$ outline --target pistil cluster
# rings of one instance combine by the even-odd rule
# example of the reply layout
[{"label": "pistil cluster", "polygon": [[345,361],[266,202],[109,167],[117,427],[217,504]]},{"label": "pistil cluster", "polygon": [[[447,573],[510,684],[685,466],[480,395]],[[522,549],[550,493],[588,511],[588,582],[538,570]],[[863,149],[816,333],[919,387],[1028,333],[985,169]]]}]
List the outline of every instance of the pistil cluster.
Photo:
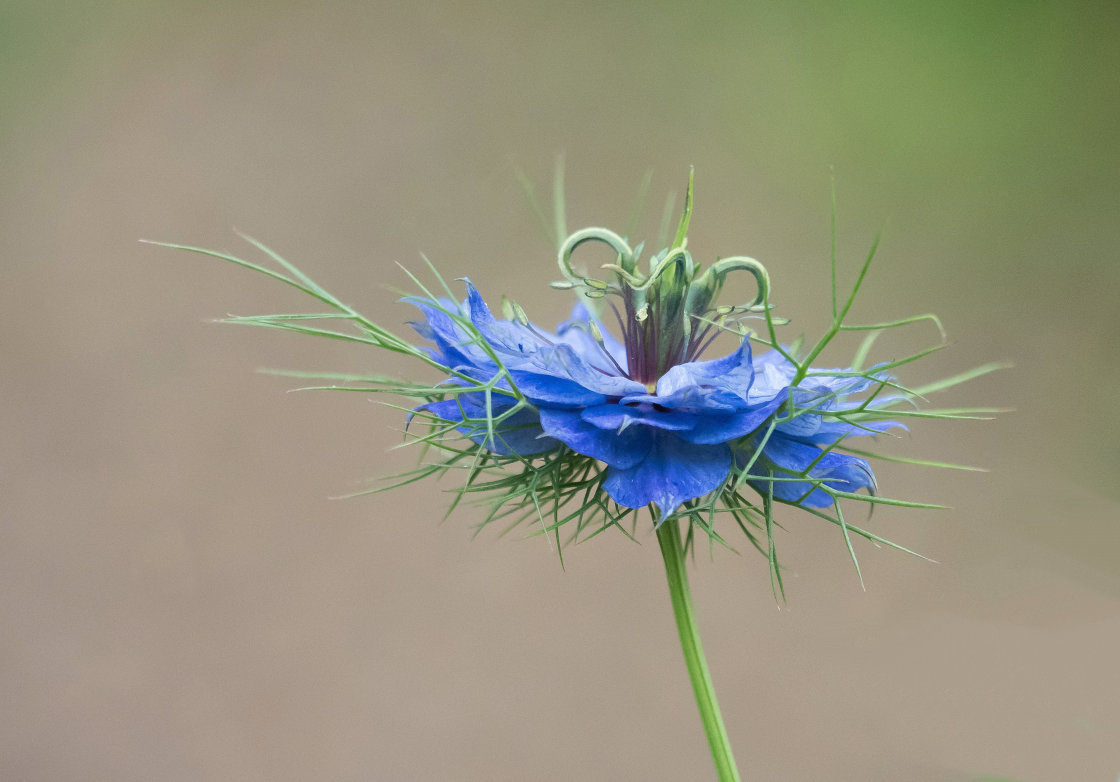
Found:
[{"label": "pistil cluster", "polygon": [[[692,209],[692,183],[690,179],[687,201],[672,246],[650,257],[648,273],[639,270],[639,258],[642,247],[633,250],[624,238],[606,228],[587,228],[570,235],[559,250],[559,268],[566,280],[552,284],[554,288],[576,290],[589,299],[606,299],[621,334],[627,357],[627,375],[652,391],[658,379],[674,366],[697,360],[733,316],[764,311],[769,289],[769,277],[764,266],[757,260],[744,256],[724,257],[704,271],[693,259],[687,248],[687,235]],[[572,256],[577,248],[589,242],[604,243],[617,253],[617,261],[602,267],[614,274],[614,280],[604,280],[580,274],[572,267]],[[752,302],[738,306],[715,306],[728,276],[737,270],[753,275],[758,293]]]}]

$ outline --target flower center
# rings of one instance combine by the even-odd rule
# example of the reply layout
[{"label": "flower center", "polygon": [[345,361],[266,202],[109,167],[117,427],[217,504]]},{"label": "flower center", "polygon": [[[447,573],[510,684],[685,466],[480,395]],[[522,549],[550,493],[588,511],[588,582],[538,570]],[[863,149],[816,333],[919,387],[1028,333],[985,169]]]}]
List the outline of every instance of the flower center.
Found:
[{"label": "flower center", "polygon": [[[609,302],[621,329],[627,356],[626,372],[630,378],[644,384],[653,393],[658,379],[673,366],[696,360],[720,332],[734,322],[733,315],[766,310],[769,281],[764,265],[752,258],[737,256],[720,259],[703,271],[687,250],[687,233],[692,211],[692,178],[690,174],[684,209],[672,245],[649,258],[647,273],[638,268],[642,245],[633,250],[624,238],[606,228],[585,228],[570,235],[560,247],[558,263],[565,280],[552,284],[556,288],[578,290],[594,303],[609,295],[621,299],[621,310],[617,301]],[[614,274],[611,282],[587,276],[574,270],[571,264],[572,253],[581,245],[592,241],[606,244],[616,251],[617,261],[602,266]],[[754,276],[758,295],[750,304],[737,306],[714,306],[729,273],[744,270]]]}]

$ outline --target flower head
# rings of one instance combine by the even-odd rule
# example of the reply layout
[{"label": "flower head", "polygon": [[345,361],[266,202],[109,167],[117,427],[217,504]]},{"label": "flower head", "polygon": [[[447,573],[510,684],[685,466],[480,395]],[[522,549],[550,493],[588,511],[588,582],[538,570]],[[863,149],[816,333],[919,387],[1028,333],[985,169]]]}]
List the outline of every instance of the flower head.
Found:
[{"label": "flower head", "polygon": [[[849,436],[878,433],[898,424],[887,421],[864,426],[842,420],[855,407],[848,398],[886,380],[883,374],[834,370],[807,375],[783,350],[771,350],[755,360],[750,339],[739,318],[768,311],[769,274],[757,260],[739,256],[721,259],[704,271],[690,256],[686,236],[691,210],[691,192],[673,245],[649,258],[647,273],[639,270],[638,253],[620,236],[604,228],[588,228],[572,234],[559,249],[559,267],[566,279],[553,287],[576,290],[585,300],[608,305],[621,340],[581,301],[553,333],[532,324],[519,306],[507,304],[507,318],[497,318],[469,280],[464,303],[408,297],[426,318],[413,326],[435,345],[430,355],[459,377],[448,382],[456,396],[424,404],[417,409],[450,424],[480,447],[503,456],[530,457],[555,451],[577,454],[605,465],[600,488],[616,505],[629,510],[653,506],[660,521],[700,498],[735,492],[744,481],[769,498],[804,506],[822,507],[833,504],[832,492],[874,491],[874,477],[866,460],[835,450]],[[605,243],[617,253],[617,262],[603,266],[613,278],[603,280],[576,273],[571,262],[575,249],[591,241]],[[757,283],[758,295],[752,303],[736,306],[719,305],[716,300],[729,274],[747,271]],[[706,360],[701,357],[720,332],[732,330],[740,342],[727,356]],[[468,390],[479,382],[487,383],[487,391]]]},{"label": "flower head", "polygon": [[[500,519],[537,522],[560,542],[560,529],[574,522],[573,538],[587,537],[612,526],[628,533],[620,522],[648,506],[657,524],[678,516],[723,544],[716,521],[728,516],[769,559],[775,587],[782,587],[773,539],[775,502],[795,505],[840,527],[854,561],[850,533],[893,546],[889,541],[845,521],[840,500],[911,507],[939,507],[878,496],[869,458],[886,458],[852,447],[852,440],[901,428],[904,417],[969,418],[992,409],[914,410],[926,396],[1000,367],[996,363],[914,390],[898,384],[893,371],[939,348],[940,344],[903,358],[861,368],[879,332],[924,321],[941,324],[932,314],[871,325],[848,325],[845,320],[874,255],[873,246],[847,299],[838,299],[833,257],[832,324],[811,348],[778,340],[768,273],[759,261],[743,256],[724,257],[705,267],[694,261],[686,245],[693,200],[690,177],[684,212],[670,245],[641,262],[642,247],[603,227],[578,230],[559,245],[558,266],[564,278],[552,287],[574,291],[579,298],[570,318],[551,332],[532,323],[520,306],[504,300],[499,318],[469,280],[461,303],[432,268],[444,292],[436,296],[413,276],[421,293],[404,299],[421,311],[413,327],[427,344],[419,346],[362,316],[260,242],[248,240],[284,270],[280,272],[233,256],[181,245],[167,245],[214,256],[278,279],[329,306],[328,312],[237,317],[229,321],[360,343],[416,358],[443,375],[436,385],[380,376],[292,373],[331,381],[325,388],[391,393],[408,399],[411,438],[437,457],[400,476],[394,486],[460,469],[466,476],[451,507],[465,497],[480,497],[490,506],[479,527]],[[815,363],[833,339],[846,330],[868,334],[849,368],[819,369]],[[572,264],[575,251],[588,242],[604,243],[616,253],[600,277],[582,273]],[[730,274],[743,272],[753,277],[758,295],[746,304],[721,304],[718,299]],[[737,342],[726,356],[708,356],[719,334],[731,334]],[[341,320],[351,328],[329,326]]]}]

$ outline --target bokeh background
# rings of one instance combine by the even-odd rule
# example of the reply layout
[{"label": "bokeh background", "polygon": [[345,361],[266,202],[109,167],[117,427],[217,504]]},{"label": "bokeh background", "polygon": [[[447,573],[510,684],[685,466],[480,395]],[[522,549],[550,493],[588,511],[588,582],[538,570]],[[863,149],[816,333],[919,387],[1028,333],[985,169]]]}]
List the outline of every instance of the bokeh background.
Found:
[{"label": "bokeh background", "polygon": [[[516,185],[520,167],[547,192],[556,154],[566,154],[569,224],[623,227],[643,174],[654,171],[643,235],[652,234],[664,199],[697,167],[692,247],[699,261],[744,252],[768,263],[789,334],[818,332],[826,320],[831,179],[835,171],[843,281],[882,229],[882,250],[855,316],[866,321],[936,310],[953,345],[904,376],[916,383],[1003,358],[1017,365],[943,395],[942,403],[1014,406],[996,421],[919,425],[892,452],[988,467],[988,475],[882,467],[885,493],[954,505],[944,513],[879,509],[870,525],[941,564],[856,542],[869,589],[862,592],[836,529],[789,511],[778,549],[789,569],[787,605],[774,603],[764,561],[750,553],[700,556],[692,573],[706,647],[744,778],[794,780],[1113,780],[1120,771],[1120,448],[1117,301],[1120,290],[1120,17],[1098,2],[691,4],[55,2],[7,0],[0,5],[0,433],[0,780],[686,780],[711,778],[710,760],[683,669],[654,537],[604,535],[568,551],[564,570],[544,539],[471,533],[478,514],[468,508],[439,523],[449,497],[431,483],[368,499],[328,500],[412,463],[395,445],[401,417],[361,396],[285,392],[294,382],[252,372],[257,367],[409,372],[386,356],[289,335],[214,325],[210,317],[304,309],[295,292],[219,262],[137,243],[145,237],[250,253],[233,228],[261,238],[375,319],[391,326],[414,316],[393,291],[424,251],[450,278],[468,274],[492,296],[505,291],[545,324],[562,318],[571,302],[543,284],[555,276],[552,248]],[[882,356],[899,355],[938,339],[928,324],[884,340]]]}]

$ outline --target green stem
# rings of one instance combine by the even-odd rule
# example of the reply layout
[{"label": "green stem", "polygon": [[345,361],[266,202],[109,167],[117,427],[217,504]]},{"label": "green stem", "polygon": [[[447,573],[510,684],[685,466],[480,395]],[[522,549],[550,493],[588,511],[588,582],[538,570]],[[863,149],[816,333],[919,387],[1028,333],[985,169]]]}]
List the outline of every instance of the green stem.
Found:
[{"label": "green stem", "polygon": [[657,535],[665,565],[670,594],[682,649],[702,721],[720,782],[740,782],[729,740],[718,705],[714,689],[703,652],[693,608],[687,576],[684,550],[677,518],[659,524]]}]

